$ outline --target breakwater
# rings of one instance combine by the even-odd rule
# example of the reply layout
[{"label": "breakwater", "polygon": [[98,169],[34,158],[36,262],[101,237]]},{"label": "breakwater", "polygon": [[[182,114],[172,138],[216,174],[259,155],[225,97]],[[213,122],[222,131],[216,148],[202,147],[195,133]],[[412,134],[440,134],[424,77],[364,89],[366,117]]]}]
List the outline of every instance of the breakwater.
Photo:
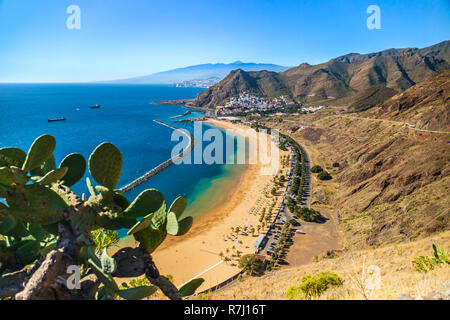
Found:
[{"label": "breakwater", "polygon": [[195,141],[193,136],[187,131],[170,125],[161,121],[153,120],[155,122],[159,124],[170,128],[174,130],[178,130],[187,136],[189,140],[189,144],[182,152],[175,156],[165,161],[135,180],[120,189],[121,191],[125,193],[135,188],[163,170],[168,167],[176,161],[182,158],[190,153],[193,149],[195,145]]},{"label": "breakwater", "polygon": [[191,114],[191,110],[189,110],[184,113],[183,114],[171,117],[169,118],[172,119],[178,118]]},{"label": "breakwater", "polygon": [[173,121],[175,123],[192,122],[202,122],[208,119],[207,117],[200,117],[202,118],[191,119],[187,119],[183,120]]}]

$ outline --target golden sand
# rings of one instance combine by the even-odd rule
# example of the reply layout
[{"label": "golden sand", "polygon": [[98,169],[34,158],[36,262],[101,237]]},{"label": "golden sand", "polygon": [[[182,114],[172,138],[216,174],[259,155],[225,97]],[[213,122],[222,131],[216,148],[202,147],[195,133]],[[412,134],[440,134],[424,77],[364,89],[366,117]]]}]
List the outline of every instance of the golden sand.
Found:
[{"label": "golden sand", "polygon": [[[152,255],[161,274],[173,276],[175,284],[179,286],[196,277],[203,277],[205,281],[198,291],[202,291],[218,284],[238,273],[237,258],[232,256],[239,250],[241,254],[254,253],[254,243],[259,232],[255,231],[254,235],[250,232],[246,235],[233,233],[231,228],[238,227],[242,230],[246,225],[249,230],[253,226],[256,230],[259,223],[259,214],[264,207],[268,208],[275,197],[269,194],[273,186],[273,175],[260,175],[261,164],[250,164],[241,177],[237,188],[230,191],[226,202],[197,220],[187,235],[180,237],[168,236],[165,241]],[[236,130],[249,128],[242,125],[216,120],[209,120],[209,122],[224,129]],[[134,245],[133,238],[126,238],[121,245]],[[275,196],[277,203],[273,213],[278,209],[282,199],[281,195]],[[233,260],[225,263],[219,253],[221,253]],[[255,137],[249,137],[249,144],[256,143]],[[279,154],[287,154],[286,151]]]}]

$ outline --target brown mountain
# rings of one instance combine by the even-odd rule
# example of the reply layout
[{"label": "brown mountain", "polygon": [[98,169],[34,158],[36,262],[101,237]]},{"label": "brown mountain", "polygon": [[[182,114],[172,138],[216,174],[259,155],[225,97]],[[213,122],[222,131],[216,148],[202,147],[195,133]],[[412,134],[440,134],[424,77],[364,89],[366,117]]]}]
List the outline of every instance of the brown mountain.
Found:
[{"label": "brown mountain", "polygon": [[[337,108],[325,108],[317,113],[289,117],[288,121],[281,121],[274,117],[258,118],[260,123],[289,134],[307,149],[313,165],[319,165],[327,169],[333,177],[331,181],[325,182],[313,177],[313,196],[311,201],[313,208],[326,211],[333,210],[339,213],[338,219],[341,229],[345,235],[345,245],[349,248],[359,248],[382,245],[394,242],[408,241],[419,237],[428,236],[450,229],[450,195],[448,191],[450,178],[450,134],[450,101],[450,70],[446,70],[390,98],[382,104],[360,113],[339,113]],[[290,133],[300,125],[304,125],[303,129]],[[335,162],[340,163],[337,168],[331,165]]]},{"label": "brown mountain", "polygon": [[368,116],[383,119],[405,122],[415,126],[418,129],[450,132],[450,70],[446,70],[410,88],[404,92],[393,97],[382,104],[366,112]]},{"label": "brown mountain", "polygon": [[[450,68],[450,41],[443,42],[423,49],[412,48],[400,49],[390,49],[375,53],[365,54],[348,54],[318,65],[310,65],[305,63],[280,73],[263,71],[257,72],[245,72],[241,70],[232,71],[223,81],[208,89],[198,94],[196,101],[198,106],[211,108],[221,104],[228,98],[237,95],[242,89],[261,95],[272,97],[282,94],[288,93],[298,101],[318,103],[332,103],[336,105],[349,105],[349,98],[359,94],[358,99],[364,101],[364,99],[373,96],[373,105],[380,103],[397,92],[403,91],[437,73]],[[377,87],[378,94],[374,96],[373,87]],[[392,90],[382,90],[383,86]]]},{"label": "brown mountain", "polygon": [[196,98],[195,104],[202,107],[213,108],[223,103],[227,98],[238,95],[241,91],[247,91],[256,95],[273,97],[283,95],[289,95],[290,91],[279,78],[279,74],[275,72],[263,71],[246,72],[241,69],[238,69],[231,72],[227,77],[217,84],[199,93]]}]

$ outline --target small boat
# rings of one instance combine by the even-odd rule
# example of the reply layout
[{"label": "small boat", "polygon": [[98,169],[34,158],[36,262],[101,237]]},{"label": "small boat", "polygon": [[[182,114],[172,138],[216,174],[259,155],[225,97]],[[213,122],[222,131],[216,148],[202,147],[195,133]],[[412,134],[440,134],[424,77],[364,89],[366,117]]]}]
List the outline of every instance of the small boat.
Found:
[{"label": "small boat", "polygon": [[65,116],[64,118],[58,118],[52,119],[48,119],[48,122],[64,121],[66,120]]},{"label": "small boat", "polygon": [[97,104],[89,107],[92,109],[95,109],[100,108],[100,105]]}]

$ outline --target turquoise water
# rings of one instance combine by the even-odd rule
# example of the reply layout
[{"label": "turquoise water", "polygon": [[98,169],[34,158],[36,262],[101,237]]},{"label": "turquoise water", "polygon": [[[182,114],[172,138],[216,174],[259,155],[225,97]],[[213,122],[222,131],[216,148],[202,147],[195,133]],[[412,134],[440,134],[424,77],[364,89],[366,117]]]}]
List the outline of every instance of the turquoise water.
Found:
[{"label": "turquoise water", "polygon": [[[55,157],[58,164],[68,153],[79,152],[87,159],[96,146],[105,141],[111,142],[121,150],[124,160],[124,165],[119,187],[124,186],[162,162],[170,158],[172,147],[179,142],[170,140],[173,130],[153,122],[154,118],[188,130],[193,134],[193,123],[172,123],[170,117],[184,113],[187,110],[179,106],[153,105],[152,101],[194,97],[201,90],[194,88],[177,88],[164,86],[146,85],[62,84],[0,84],[0,147],[15,146],[27,151],[35,138],[43,134],[50,134],[56,137],[57,143]],[[188,165],[183,164],[171,166],[135,189],[125,195],[131,200],[145,188],[155,188],[161,191],[169,203],[179,195],[186,196],[190,205],[189,214],[199,217],[210,208],[199,204],[206,190],[219,181],[225,178],[237,181],[239,176],[245,169],[245,165],[196,164]],[[84,179],[72,188],[77,193],[87,192]],[[183,119],[194,118],[202,116],[201,112],[194,111]],[[47,119],[65,117],[66,121],[48,123]],[[100,109],[89,109],[94,104],[100,104]],[[223,157],[234,156],[230,152]],[[208,199],[211,204],[216,199]]]}]

